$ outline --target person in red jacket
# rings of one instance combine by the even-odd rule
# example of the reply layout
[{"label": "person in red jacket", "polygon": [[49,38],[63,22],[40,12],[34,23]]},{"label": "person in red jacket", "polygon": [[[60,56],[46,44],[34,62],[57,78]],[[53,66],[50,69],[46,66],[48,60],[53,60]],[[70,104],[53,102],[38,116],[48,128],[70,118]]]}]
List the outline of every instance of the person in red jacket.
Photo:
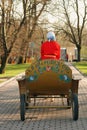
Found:
[{"label": "person in red jacket", "polygon": [[60,58],[60,47],[59,43],[56,42],[56,40],[54,32],[48,32],[47,35],[47,41],[43,42],[41,46],[41,58],[42,60],[47,59],[54,59],[59,60]]}]

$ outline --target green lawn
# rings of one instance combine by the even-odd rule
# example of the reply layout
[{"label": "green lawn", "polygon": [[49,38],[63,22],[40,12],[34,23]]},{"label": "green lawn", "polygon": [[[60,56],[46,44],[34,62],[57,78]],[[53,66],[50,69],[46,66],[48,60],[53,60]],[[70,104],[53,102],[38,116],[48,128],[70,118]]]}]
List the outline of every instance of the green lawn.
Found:
[{"label": "green lawn", "polygon": [[79,71],[85,75],[87,75],[87,61],[82,61],[80,62],[74,63],[74,65],[78,70],[79,68]]},{"label": "green lawn", "polygon": [[8,77],[8,78],[18,75],[16,74],[20,74],[20,73],[25,71],[26,69],[27,68],[28,68],[30,64],[26,63],[28,64],[8,64],[6,67],[5,73],[4,74],[0,74],[0,78],[3,78]]}]

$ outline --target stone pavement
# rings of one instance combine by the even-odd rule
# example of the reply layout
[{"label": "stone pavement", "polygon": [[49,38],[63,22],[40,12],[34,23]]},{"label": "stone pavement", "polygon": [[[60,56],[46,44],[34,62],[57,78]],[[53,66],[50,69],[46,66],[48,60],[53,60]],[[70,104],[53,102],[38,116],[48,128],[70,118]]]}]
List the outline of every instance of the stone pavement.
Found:
[{"label": "stone pavement", "polygon": [[[72,110],[63,108],[62,109],[58,108],[38,109],[27,109],[26,112],[26,119],[25,121],[21,121],[20,118],[20,106],[19,93],[18,84],[16,80],[16,78],[11,79],[11,80],[0,85],[0,130],[87,130],[87,77],[82,77],[82,80],[80,80],[79,85],[79,91],[78,95],[79,103],[79,118],[77,121],[73,121],[72,116]],[[47,105],[48,104],[56,104],[60,105],[61,103],[61,99],[55,99],[55,101],[54,102],[50,102],[49,98],[45,99],[37,99],[37,104]],[[75,68],[71,66],[74,72],[79,73]],[[32,104],[33,102],[33,98],[31,102]],[[65,98],[64,101],[65,103]]]}]

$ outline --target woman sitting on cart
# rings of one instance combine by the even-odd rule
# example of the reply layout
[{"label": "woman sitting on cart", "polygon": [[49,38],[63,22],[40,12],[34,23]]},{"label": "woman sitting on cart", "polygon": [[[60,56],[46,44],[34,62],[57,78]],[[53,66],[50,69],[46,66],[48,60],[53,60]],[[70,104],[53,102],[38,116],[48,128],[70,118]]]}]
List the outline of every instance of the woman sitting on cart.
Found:
[{"label": "woman sitting on cart", "polygon": [[47,41],[43,42],[41,46],[41,60],[48,59],[52,59],[59,60],[60,58],[60,47],[59,43],[56,42],[56,40],[54,32],[48,32],[47,35]]}]

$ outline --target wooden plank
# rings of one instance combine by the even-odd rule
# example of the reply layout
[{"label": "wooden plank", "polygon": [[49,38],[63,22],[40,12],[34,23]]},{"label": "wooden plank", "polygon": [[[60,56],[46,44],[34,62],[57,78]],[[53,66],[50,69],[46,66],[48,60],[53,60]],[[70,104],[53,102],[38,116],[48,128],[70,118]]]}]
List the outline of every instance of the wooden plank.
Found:
[{"label": "wooden plank", "polygon": [[70,68],[72,71],[72,79],[76,80],[80,80],[84,77],[79,70],[72,65],[72,63],[68,62],[65,63],[70,67]]}]

